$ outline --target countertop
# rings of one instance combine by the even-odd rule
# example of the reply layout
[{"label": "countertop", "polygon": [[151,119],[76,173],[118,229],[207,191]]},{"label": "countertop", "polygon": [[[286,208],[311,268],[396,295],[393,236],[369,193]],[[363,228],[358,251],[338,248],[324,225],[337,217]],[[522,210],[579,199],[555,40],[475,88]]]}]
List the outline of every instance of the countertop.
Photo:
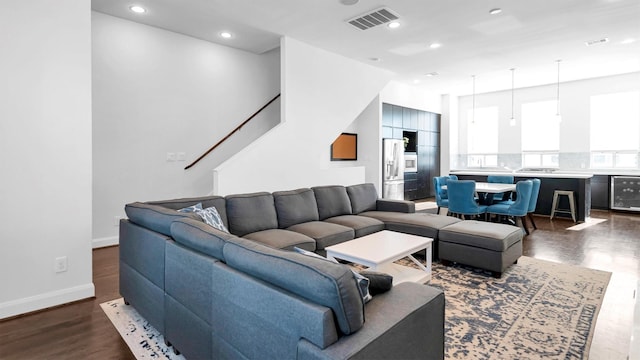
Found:
[{"label": "countertop", "polygon": [[583,179],[593,178],[593,173],[571,172],[556,171],[552,172],[538,171],[525,172],[509,170],[497,170],[468,169],[466,170],[451,170],[449,174],[460,175],[477,175],[481,176],[488,175],[512,175],[515,177],[526,177],[549,178]]}]

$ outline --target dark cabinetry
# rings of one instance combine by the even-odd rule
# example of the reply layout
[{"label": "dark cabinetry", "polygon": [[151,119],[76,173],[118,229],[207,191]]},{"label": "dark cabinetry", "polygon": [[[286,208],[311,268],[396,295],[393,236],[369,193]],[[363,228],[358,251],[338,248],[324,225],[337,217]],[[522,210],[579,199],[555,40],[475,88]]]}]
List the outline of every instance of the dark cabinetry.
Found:
[{"label": "dark cabinetry", "polygon": [[408,198],[416,199],[418,194],[418,178],[417,173],[405,173],[404,184],[404,189],[405,199],[410,199]]},{"label": "dark cabinetry", "polygon": [[440,176],[440,126],[441,118],[440,114],[388,104],[383,104],[382,111],[382,138],[390,138],[403,139],[405,133],[416,134],[415,151],[417,158],[417,172],[405,173],[405,200],[412,200],[421,199],[435,196],[432,181],[433,176]]},{"label": "dark cabinetry", "polygon": [[609,209],[610,202],[609,198],[610,188],[609,175],[594,175],[591,180],[591,204],[592,208],[597,209],[601,209],[605,210]]}]

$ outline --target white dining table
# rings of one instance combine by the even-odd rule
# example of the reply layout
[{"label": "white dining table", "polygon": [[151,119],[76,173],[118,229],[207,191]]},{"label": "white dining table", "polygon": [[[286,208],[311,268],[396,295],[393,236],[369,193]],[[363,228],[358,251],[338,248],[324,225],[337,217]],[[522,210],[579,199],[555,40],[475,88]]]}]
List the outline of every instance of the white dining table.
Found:
[{"label": "white dining table", "polygon": [[[516,191],[516,184],[495,183],[481,182],[476,182],[476,187],[475,189],[477,193],[500,193],[512,191]],[[441,187],[446,190],[447,186],[445,185]]]},{"label": "white dining table", "polygon": [[494,183],[480,182],[476,182],[476,192],[487,193],[500,193],[512,191],[516,191],[516,184]]}]

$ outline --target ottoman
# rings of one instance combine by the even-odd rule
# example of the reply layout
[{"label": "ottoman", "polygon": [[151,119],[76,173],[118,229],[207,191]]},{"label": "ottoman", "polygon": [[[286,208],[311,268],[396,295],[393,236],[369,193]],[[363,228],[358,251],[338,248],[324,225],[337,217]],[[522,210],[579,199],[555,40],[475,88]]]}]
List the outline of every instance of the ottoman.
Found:
[{"label": "ottoman", "polygon": [[522,242],[523,234],[521,229],[510,225],[470,220],[466,220],[446,226],[439,231],[439,257],[442,264],[447,266],[454,262],[490,271],[494,277],[501,277],[503,271],[516,262],[522,254]]},{"label": "ottoman", "polygon": [[[414,235],[428,237],[434,239],[432,250],[433,260],[438,259],[438,242],[434,240],[437,239],[439,230],[451,224],[463,221],[454,217],[424,213],[408,213],[377,211],[367,211],[358,215],[371,217],[384,222],[386,230],[394,231]],[[424,253],[423,250],[418,253]]]}]

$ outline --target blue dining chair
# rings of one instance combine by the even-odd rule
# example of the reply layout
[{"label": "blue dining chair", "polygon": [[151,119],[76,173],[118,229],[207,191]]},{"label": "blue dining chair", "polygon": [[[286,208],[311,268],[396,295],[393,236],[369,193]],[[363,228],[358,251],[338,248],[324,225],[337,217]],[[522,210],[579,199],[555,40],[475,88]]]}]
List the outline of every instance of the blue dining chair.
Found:
[{"label": "blue dining chair", "polygon": [[[497,193],[493,194],[487,194],[485,201],[486,205],[490,205],[498,202],[510,200],[510,193]],[[489,175],[487,178],[487,182],[491,183],[495,183],[514,184],[514,176],[508,175]]]},{"label": "blue dining chair", "polygon": [[433,180],[435,191],[437,207],[437,214],[441,213],[439,208],[444,207],[448,208],[448,194],[447,190],[442,188],[443,186],[447,185],[447,180],[451,179],[456,180],[459,178],[455,175],[446,176],[434,177]]},{"label": "blue dining chair", "polygon": [[447,181],[447,186],[449,211],[456,216],[464,219],[468,217],[484,215],[486,220],[486,215],[487,205],[479,205],[474,198],[475,194],[475,181],[471,180],[450,180]]},{"label": "blue dining chair", "polygon": [[524,223],[524,218],[528,213],[529,206],[533,185],[533,183],[530,179],[516,182],[516,201],[508,201],[488,206],[486,213],[498,215],[499,218],[514,218],[517,225],[519,223],[528,236],[529,232]]},{"label": "blue dining chair", "polygon": [[532,214],[535,212],[540,189],[541,181],[541,180],[536,178],[534,179],[530,179],[532,182],[532,190],[528,208],[527,216],[531,222],[533,226],[534,229],[538,229],[534,221]]}]

